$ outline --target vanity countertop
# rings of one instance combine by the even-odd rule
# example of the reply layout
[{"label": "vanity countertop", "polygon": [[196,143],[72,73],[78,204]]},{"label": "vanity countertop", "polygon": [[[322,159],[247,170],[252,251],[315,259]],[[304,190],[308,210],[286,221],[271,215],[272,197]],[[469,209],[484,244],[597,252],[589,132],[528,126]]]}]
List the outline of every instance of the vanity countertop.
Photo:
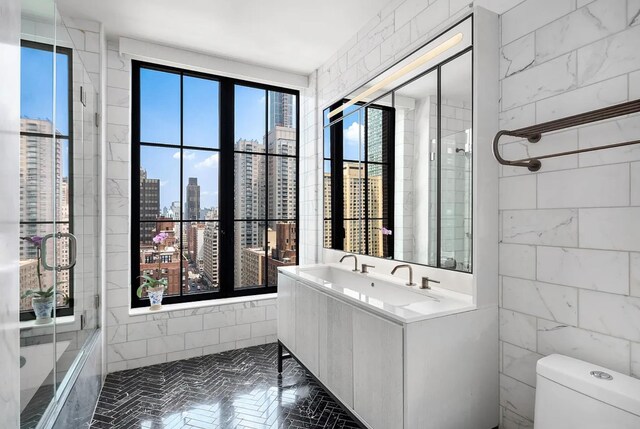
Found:
[{"label": "vanity countertop", "polygon": [[384,318],[403,324],[469,311],[476,309],[472,296],[436,287],[429,289],[421,289],[417,286],[405,286],[406,278],[373,273],[363,274],[359,272],[352,272],[347,265],[331,263],[284,267],[278,268],[281,273],[314,288],[365,310],[373,312]]}]

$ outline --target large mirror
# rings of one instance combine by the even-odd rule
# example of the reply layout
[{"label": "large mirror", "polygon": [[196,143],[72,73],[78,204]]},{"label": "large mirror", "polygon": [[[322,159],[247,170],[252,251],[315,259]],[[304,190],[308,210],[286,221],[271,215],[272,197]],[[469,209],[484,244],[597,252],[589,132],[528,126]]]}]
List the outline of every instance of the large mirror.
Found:
[{"label": "large mirror", "polygon": [[[324,247],[465,272],[472,271],[472,71],[471,20],[467,19],[380,76],[324,109],[324,159],[323,163],[324,219]],[[439,47],[455,38],[458,42],[446,50]]]}]

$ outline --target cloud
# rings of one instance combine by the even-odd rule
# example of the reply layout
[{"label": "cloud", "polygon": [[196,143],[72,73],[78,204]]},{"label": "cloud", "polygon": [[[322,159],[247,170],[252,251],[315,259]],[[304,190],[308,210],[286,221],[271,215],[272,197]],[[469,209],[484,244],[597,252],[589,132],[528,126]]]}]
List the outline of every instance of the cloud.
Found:
[{"label": "cloud", "polygon": [[[191,160],[195,159],[195,153],[192,151],[185,151],[183,156],[185,160]],[[173,158],[179,160],[180,158],[180,151],[178,151],[174,153]]]},{"label": "cloud", "polygon": [[166,181],[160,181],[160,186],[162,187],[166,186],[169,182],[168,180]]},{"label": "cloud", "polygon": [[208,168],[217,167],[218,165],[218,158],[219,154],[215,153],[202,161],[195,164],[195,169]]},{"label": "cloud", "polygon": [[359,144],[359,142],[364,140],[364,128],[361,124],[357,122],[353,122],[344,132],[344,139],[347,145],[353,146],[357,148]]},{"label": "cloud", "polygon": [[258,99],[258,104],[263,105],[266,101],[266,99],[264,95],[262,96]]}]

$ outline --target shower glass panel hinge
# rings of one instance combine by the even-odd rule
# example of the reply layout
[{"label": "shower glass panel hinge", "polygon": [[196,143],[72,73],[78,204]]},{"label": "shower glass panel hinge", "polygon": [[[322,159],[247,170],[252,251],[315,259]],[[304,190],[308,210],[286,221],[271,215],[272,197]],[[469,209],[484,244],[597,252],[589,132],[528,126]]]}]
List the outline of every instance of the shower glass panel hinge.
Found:
[{"label": "shower glass panel hinge", "polygon": [[85,314],[81,314],[80,317],[80,329],[83,330],[85,325]]},{"label": "shower glass panel hinge", "polygon": [[94,308],[97,309],[99,308],[100,302],[100,297],[97,293],[94,297]]},{"label": "shower glass panel hinge", "polygon": [[80,100],[84,107],[86,107],[86,92],[83,86],[80,86]]},{"label": "shower glass panel hinge", "polygon": [[436,153],[434,152],[430,152],[430,161],[435,161],[436,157]]},{"label": "shower glass panel hinge", "polygon": [[100,127],[99,126],[100,121],[100,117],[98,112],[95,112],[94,115],[94,123],[96,128]]}]

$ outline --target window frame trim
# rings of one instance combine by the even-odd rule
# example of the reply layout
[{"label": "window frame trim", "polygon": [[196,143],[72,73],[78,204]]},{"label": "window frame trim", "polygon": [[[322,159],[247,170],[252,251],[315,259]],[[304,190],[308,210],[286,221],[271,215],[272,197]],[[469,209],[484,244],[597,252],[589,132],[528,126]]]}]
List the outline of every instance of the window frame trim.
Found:
[{"label": "window frame trim", "polygon": [[[138,298],[136,292],[140,272],[139,252],[140,222],[154,222],[154,220],[140,220],[140,147],[145,146],[156,146],[182,150],[186,149],[207,150],[220,153],[219,176],[218,188],[222,189],[227,183],[233,185],[235,178],[233,161],[235,154],[235,102],[234,87],[238,85],[260,89],[266,91],[265,108],[265,132],[269,132],[269,91],[295,95],[296,156],[271,154],[265,146],[265,165],[268,170],[269,156],[295,158],[296,174],[296,212],[295,219],[289,219],[296,223],[296,265],[299,264],[300,248],[300,188],[299,184],[300,172],[300,91],[294,89],[208,73],[137,60],[131,60],[131,91],[132,95],[131,116],[131,185],[130,240],[130,282],[131,308],[143,308],[149,306],[149,300],[145,298]],[[143,142],[140,137],[140,73],[140,69],[149,69],[161,72],[177,73],[180,77],[180,144],[168,144],[153,142]],[[236,220],[234,210],[234,194],[223,197],[221,191],[218,206],[220,215],[218,219],[204,222],[217,222],[220,230],[218,245],[218,258],[219,291],[188,294],[183,294],[182,277],[179,296],[165,296],[162,303],[169,304],[194,302],[237,297],[255,296],[277,292],[277,286],[268,286],[268,263],[264,263],[265,277],[265,286],[245,287],[236,290],[234,284],[234,228]],[[219,85],[218,102],[219,125],[218,130],[219,148],[183,146],[183,97],[183,80],[185,76],[217,81]],[[180,160],[180,204],[183,211],[183,170]],[[266,205],[264,219],[250,220],[266,224],[270,221]],[[178,223],[190,222],[190,219],[182,219],[182,213]],[[265,197],[268,201],[268,186],[265,186]],[[265,249],[267,244],[265,227]]]},{"label": "window frame trim", "polygon": [[[74,143],[74,130],[73,123],[74,119],[73,110],[73,49],[65,46],[56,45],[25,39],[20,39],[20,49],[25,48],[38,49],[44,51],[53,53],[66,55],[68,59],[67,70],[67,82],[68,88],[67,92],[68,106],[68,134],[56,134],[55,129],[52,134],[40,133],[25,131],[20,131],[20,137],[25,136],[44,138],[48,138],[55,142],[56,139],[67,140],[68,148],[68,190],[69,198],[68,219],[65,221],[60,221],[55,219],[43,221],[20,221],[18,225],[29,225],[33,224],[42,225],[47,224],[56,226],[59,225],[68,225],[68,232],[73,234],[74,218],[73,202],[74,188],[74,161],[73,157]],[[74,296],[75,268],[69,269],[69,296],[68,305],[63,307],[55,306],[55,317],[68,316],[74,316]],[[28,321],[36,319],[35,313],[33,309],[30,310],[20,311],[20,321]],[[53,89],[57,84],[57,82],[53,82]]]}]

